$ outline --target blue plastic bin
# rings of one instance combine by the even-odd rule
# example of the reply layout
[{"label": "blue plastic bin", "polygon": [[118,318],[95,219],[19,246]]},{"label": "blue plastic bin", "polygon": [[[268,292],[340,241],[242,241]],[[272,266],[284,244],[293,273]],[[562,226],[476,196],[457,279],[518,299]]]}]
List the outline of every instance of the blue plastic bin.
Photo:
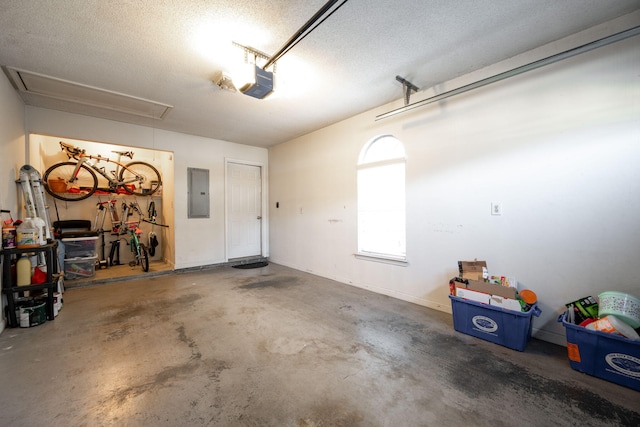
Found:
[{"label": "blue plastic bin", "polygon": [[453,314],[454,330],[519,351],[523,351],[532,334],[532,316],[540,317],[541,311],[535,304],[528,312],[518,312],[463,299],[450,295]]},{"label": "blue plastic bin", "polygon": [[598,331],[593,331],[566,321],[566,312],[557,319],[565,326],[567,342],[567,348],[570,365],[573,369],[596,377],[640,391],[640,341],[633,341],[617,335]]}]

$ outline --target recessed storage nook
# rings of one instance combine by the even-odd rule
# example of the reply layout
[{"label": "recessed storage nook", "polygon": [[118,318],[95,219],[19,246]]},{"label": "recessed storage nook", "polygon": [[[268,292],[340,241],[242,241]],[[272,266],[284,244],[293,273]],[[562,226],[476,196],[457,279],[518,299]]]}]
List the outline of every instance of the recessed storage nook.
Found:
[{"label": "recessed storage nook", "polygon": [[[137,259],[135,245],[130,244],[134,236],[146,247],[149,261],[149,272],[172,270],[175,264],[174,239],[174,216],[172,208],[174,173],[173,152],[60,137],[31,134],[29,138],[30,164],[39,171],[44,180],[46,171],[55,164],[75,160],[67,157],[67,152],[61,149],[61,141],[79,148],[91,156],[92,169],[98,180],[98,190],[86,199],[69,201],[57,199],[47,193],[46,197],[51,223],[74,224],[90,224],[90,228],[84,227],[63,231],[59,253],[61,269],[65,270],[65,287],[71,287],[146,273]],[[160,175],[161,183],[152,194],[131,194],[121,187],[109,192],[109,181],[96,168],[111,177],[118,178],[117,165],[114,161],[119,161],[125,165],[134,162],[142,162],[153,166]],[[78,245],[82,246],[83,252],[79,258],[76,250]],[[52,173],[48,178],[50,186],[54,185],[54,177]],[[144,189],[135,192],[145,193]]]}]

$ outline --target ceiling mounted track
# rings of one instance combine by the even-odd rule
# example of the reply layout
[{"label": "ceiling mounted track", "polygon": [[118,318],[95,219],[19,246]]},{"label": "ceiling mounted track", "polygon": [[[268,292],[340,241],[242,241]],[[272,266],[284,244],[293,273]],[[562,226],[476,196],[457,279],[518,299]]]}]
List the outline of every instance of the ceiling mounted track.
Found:
[{"label": "ceiling mounted track", "polygon": [[[527,64],[466,85],[420,101],[410,104],[405,103],[405,106],[376,116],[375,121],[382,120],[407,111],[434,103],[444,99],[470,91],[526,72],[570,58],[577,55],[591,51],[596,49],[640,34],[640,25],[632,28],[554,55]],[[408,98],[405,94],[405,100]]]},{"label": "ceiling mounted track", "polygon": [[278,60],[320,25],[341,7],[349,0],[330,0],[319,10],[301,27],[295,33],[274,55],[270,57],[262,68],[266,70],[266,68],[273,64]]}]

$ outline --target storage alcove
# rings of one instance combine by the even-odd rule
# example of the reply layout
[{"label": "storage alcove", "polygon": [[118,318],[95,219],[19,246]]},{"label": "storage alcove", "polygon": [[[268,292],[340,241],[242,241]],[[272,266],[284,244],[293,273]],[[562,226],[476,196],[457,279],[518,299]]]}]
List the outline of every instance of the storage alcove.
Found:
[{"label": "storage alcove", "polygon": [[[137,203],[143,214],[142,218],[149,219],[150,209],[154,208],[156,223],[170,225],[163,227],[140,221],[140,227],[143,231],[142,240],[147,245],[149,233],[153,231],[157,236],[158,244],[155,248],[155,254],[150,257],[150,261],[163,261],[170,265],[175,265],[173,222],[173,212],[167,208],[172,203],[164,203],[165,197],[173,194],[173,152],[60,137],[30,134],[31,163],[42,175],[53,164],[68,160],[66,154],[61,150],[59,142],[63,141],[86,150],[86,154],[99,155],[110,160],[117,160],[119,156],[112,151],[130,151],[134,153],[133,158],[123,157],[119,160],[125,164],[135,161],[142,161],[152,164],[160,173],[162,180],[162,187],[151,196],[136,196],[128,194],[95,194],[84,200],[76,201],[62,201],[46,195],[51,221],[84,219],[91,221],[94,229],[105,230],[97,242],[97,260],[105,262],[109,257],[112,241],[120,238],[119,264],[108,268],[121,269],[124,276],[131,269],[126,265],[134,258],[126,242],[129,237],[111,234],[112,222],[108,207],[112,200],[119,220],[122,215],[122,203]],[[115,169],[116,165],[112,162],[91,160],[96,166],[105,168],[107,172]],[[106,180],[98,174],[99,187],[106,187]],[[138,220],[139,215],[135,213],[125,220],[131,221]],[[101,204],[106,210],[98,209]]]}]

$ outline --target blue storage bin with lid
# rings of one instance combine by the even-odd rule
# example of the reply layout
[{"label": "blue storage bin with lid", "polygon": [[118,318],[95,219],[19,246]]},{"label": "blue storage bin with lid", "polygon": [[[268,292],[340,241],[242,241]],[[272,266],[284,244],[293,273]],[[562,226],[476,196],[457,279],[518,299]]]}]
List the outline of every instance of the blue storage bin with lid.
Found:
[{"label": "blue storage bin with lid", "polygon": [[535,304],[526,312],[519,312],[464,299],[449,295],[452,305],[454,330],[519,351],[523,351],[532,334],[533,316],[540,317],[541,311]]}]

